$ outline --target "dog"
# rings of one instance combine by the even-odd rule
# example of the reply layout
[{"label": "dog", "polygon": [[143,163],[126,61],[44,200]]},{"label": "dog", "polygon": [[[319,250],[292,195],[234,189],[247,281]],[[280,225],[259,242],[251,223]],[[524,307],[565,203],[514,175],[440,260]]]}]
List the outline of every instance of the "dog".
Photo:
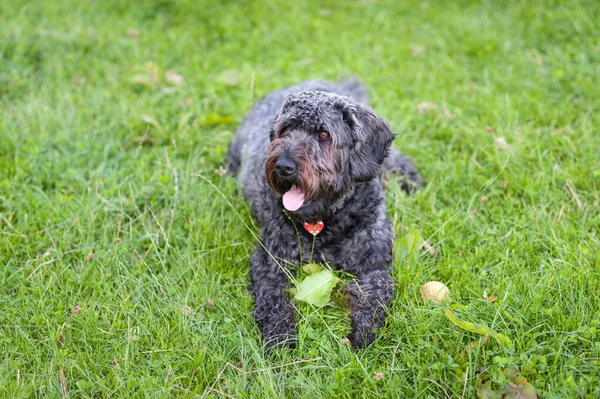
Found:
[{"label": "dog", "polygon": [[385,121],[374,113],[366,104],[367,91],[358,80],[339,83],[317,80],[310,80],[269,94],[256,103],[245,116],[229,148],[228,167],[230,173],[238,175],[238,183],[260,228],[261,239],[250,260],[251,291],[255,299],[254,314],[266,348],[281,347],[295,348],[297,330],[295,310],[286,295],[291,273],[314,253],[317,260],[354,275],[357,279],[347,287],[350,308],[351,332],[348,337],[354,347],[361,348],[370,344],[376,339],[376,331],[384,325],[393,292],[392,265],[393,228],[386,211],[385,197],[380,176],[384,170],[398,177],[403,190],[410,192],[424,184],[411,159],[396,150],[389,152],[395,135]]}]

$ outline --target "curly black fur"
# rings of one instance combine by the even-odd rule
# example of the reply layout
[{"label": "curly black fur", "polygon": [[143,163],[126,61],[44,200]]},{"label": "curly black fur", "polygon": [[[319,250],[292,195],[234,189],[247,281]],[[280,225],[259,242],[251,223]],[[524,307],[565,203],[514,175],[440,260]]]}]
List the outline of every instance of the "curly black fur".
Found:
[{"label": "curly black fur", "polygon": [[[261,229],[261,243],[250,259],[252,292],[255,297],[255,316],[266,346],[295,346],[296,326],[295,310],[286,297],[289,273],[302,262],[308,262],[314,237],[302,228],[304,222],[324,221],[325,228],[316,238],[313,252],[318,260],[358,276],[357,280],[347,287],[351,311],[352,329],[349,339],[355,347],[365,347],[376,338],[376,329],[384,325],[392,295],[391,263],[392,259],[393,229],[385,208],[385,198],[379,177],[383,169],[400,176],[403,190],[408,192],[424,183],[409,158],[390,148],[395,135],[386,123],[365,105],[367,91],[356,81],[339,84],[322,81],[308,81],[270,94],[258,102],[246,115],[229,149],[229,171],[239,175],[238,181]],[[281,196],[294,185],[301,189],[305,196],[305,204],[295,212],[284,212]],[[282,175],[275,166],[284,156],[293,167],[290,175]]]}]

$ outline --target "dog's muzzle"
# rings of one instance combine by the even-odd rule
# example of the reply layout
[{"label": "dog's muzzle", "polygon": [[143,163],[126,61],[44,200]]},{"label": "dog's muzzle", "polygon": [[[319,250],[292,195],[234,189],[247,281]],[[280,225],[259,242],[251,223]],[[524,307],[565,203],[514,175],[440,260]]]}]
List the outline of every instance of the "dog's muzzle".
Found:
[{"label": "dog's muzzle", "polygon": [[281,156],[276,163],[275,166],[276,173],[283,178],[289,178],[293,176],[296,172],[296,166],[294,162],[289,158],[285,156]]}]

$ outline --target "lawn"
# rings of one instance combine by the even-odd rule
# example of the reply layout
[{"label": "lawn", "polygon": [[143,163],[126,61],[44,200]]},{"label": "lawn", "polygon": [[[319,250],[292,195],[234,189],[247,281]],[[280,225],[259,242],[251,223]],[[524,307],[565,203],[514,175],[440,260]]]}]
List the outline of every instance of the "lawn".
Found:
[{"label": "lawn", "polygon": [[[600,33],[599,1],[494,2],[388,1],[104,1],[0,1],[0,397],[206,397],[325,398],[396,397],[435,398],[515,395],[533,387],[539,397],[600,397]],[[398,133],[395,145],[414,158],[428,184],[423,191],[407,197],[393,181],[387,190],[388,208],[398,239],[394,270],[397,285],[387,325],[369,349],[356,350],[343,343],[350,327],[343,287],[335,288],[332,304],[319,310],[299,301],[299,347],[265,356],[252,312],[247,261],[255,246],[257,229],[232,177],[222,173],[227,146],[247,109],[267,92],[310,78],[340,79],[356,75],[370,88],[371,105]],[[510,338],[511,346],[468,331],[452,323],[442,310],[449,307],[460,320],[483,324]],[[418,288],[430,279],[444,282],[452,292],[450,304],[424,303]],[[412,246],[411,239],[422,237],[436,250]]]}]

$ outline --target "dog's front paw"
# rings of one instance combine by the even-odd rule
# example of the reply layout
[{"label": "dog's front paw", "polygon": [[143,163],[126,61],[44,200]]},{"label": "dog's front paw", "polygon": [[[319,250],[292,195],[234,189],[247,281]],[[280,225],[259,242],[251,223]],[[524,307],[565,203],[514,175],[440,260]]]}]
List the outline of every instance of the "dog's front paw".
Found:
[{"label": "dog's front paw", "polygon": [[369,345],[377,338],[376,334],[367,328],[362,329],[353,329],[349,335],[348,338],[353,346],[356,348],[363,348]]},{"label": "dog's front paw", "polygon": [[271,316],[268,321],[259,323],[262,333],[264,346],[267,353],[271,352],[274,349],[283,348],[294,349],[296,346],[297,337],[296,324],[294,314],[287,313],[278,313],[275,315],[269,315]]}]

